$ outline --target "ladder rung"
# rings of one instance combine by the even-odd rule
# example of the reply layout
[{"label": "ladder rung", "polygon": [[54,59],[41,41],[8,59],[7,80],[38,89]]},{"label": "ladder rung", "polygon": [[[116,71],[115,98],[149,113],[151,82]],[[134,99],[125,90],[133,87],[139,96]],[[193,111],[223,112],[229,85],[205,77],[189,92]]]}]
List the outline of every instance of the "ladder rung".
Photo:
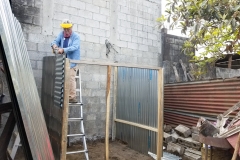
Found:
[{"label": "ladder rung", "polygon": [[67,137],[80,136],[85,136],[85,134],[71,134],[67,135]]},{"label": "ladder rung", "polygon": [[68,121],[76,121],[83,120],[83,118],[68,118]]},{"label": "ladder rung", "polygon": [[79,153],[88,152],[88,150],[80,150],[82,151],[78,151],[66,152],[66,154],[72,154]]}]

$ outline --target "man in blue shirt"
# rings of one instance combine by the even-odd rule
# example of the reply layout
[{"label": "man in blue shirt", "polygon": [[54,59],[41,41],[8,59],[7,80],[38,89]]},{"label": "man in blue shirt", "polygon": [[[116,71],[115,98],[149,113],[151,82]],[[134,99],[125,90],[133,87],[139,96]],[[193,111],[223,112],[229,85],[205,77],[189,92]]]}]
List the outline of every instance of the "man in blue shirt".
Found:
[{"label": "man in blue shirt", "polygon": [[[58,55],[59,54],[61,54],[65,53],[67,59],[68,58],[74,60],[80,60],[80,38],[78,34],[72,31],[72,27],[73,25],[71,21],[67,19],[66,19],[62,21],[61,26],[63,29],[63,31],[59,33],[59,34],[57,37],[51,44],[52,49],[57,50]],[[70,82],[69,99],[69,103],[77,103],[76,94],[76,81],[75,79],[77,68],[76,69],[77,64],[73,63],[71,63],[70,66]]]}]

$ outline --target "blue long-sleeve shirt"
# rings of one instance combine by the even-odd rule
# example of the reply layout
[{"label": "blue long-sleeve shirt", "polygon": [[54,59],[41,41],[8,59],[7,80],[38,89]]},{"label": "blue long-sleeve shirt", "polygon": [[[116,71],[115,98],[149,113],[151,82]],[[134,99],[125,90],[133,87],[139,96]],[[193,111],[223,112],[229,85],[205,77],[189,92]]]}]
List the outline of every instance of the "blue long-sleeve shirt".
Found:
[{"label": "blue long-sleeve shirt", "polygon": [[[74,32],[73,31],[69,39],[68,43],[68,47],[63,48],[64,37],[63,30],[51,44],[51,47],[54,43],[55,44],[60,47],[64,49],[64,53],[68,56],[66,57],[73,60],[80,60],[80,38],[78,34]],[[76,66],[76,64],[75,63],[71,63],[70,66],[70,68],[72,68]]]}]

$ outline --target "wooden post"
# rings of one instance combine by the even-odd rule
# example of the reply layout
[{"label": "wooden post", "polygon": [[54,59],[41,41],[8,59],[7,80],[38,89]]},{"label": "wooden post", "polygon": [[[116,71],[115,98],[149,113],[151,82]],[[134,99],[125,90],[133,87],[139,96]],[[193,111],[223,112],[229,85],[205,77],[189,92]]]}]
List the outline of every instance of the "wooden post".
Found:
[{"label": "wooden post", "polygon": [[238,139],[235,145],[234,153],[232,159],[232,160],[236,160],[239,150],[240,137],[240,133],[239,131]]},{"label": "wooden post", "polygon": [[62,129],[61,146],[61,155],[60,159],[62,160],[66,160],[67,144],[67,139],[68,125],[68,121],[69,103],[69,84],[70,70],[70,66],[69,59],[66,58],[65,60],[64,73],[64,92],[62,114]]},{"label": "wooden post", "polygon": [[228,68],[230,68],[231,70],[232,62],[232,54],[229,54],[228,63]]},{"label": "wooden post", "polygon": [[117,99],[117,83],[118,71],[118,67],[114,67],[114,93],[113,97],[114,95],[113,106],[113,113],[112,128],[112,141],[114,141],[116,136],[116,122],[114,121],[116,118],[116,105],[117,101],[116,103]]},{"label": "wooden post", "polygon": [[106,124],[105,139],[105,160],[109,160],[109,126],[110,110],[110,91],[111,75],[111,66],[107,66],[107,78],[106,93]]},{"label": "wooden post", "polygon": [[163,150],[162,152],[163,146],[163,92],[164,88],[163,77],[163,69],[159,69],[158,72],[158,123],[157,121],[158,125],[157,140],[157,160],[161,160],[162,154],[163,156]]}]

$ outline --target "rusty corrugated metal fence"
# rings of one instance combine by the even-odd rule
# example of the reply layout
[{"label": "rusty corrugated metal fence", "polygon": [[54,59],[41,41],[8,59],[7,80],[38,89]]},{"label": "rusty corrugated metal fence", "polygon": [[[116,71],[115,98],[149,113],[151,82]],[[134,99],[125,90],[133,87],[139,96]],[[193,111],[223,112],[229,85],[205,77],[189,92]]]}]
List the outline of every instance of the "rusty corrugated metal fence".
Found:
[{"label": "rusty corrugated metal fence", "polygon": [[231,79],[227,80],[218,80],[194,82],[185,83],[171,84],[165,85],[164,92],[164,123],[169,124],[176,125],[181,124],[189,126],[195,126],[199,117],[202,116],[212,120],[216,119],[217,115],[223,113],[231,107],[240,100],[240,79]]}]

